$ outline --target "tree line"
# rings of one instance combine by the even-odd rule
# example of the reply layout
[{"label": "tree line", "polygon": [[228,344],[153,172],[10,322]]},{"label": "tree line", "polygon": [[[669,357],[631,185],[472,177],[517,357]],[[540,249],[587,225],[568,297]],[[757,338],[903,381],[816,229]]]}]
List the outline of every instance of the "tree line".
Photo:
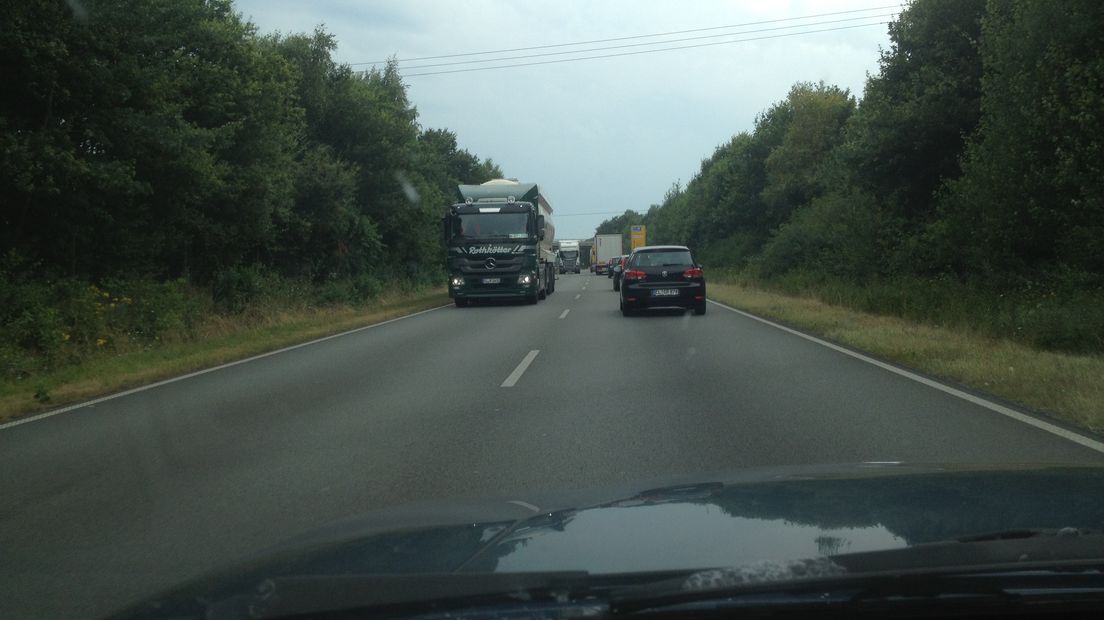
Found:
[{"label": "tree line", "polygon": [[4,3],[0,58],[4,73],[0,93],[0,376],[19,380],[97,352],[155,346],[167,339],[196,339],[198,326],[214,314],[236,314],[248,320],[290,308],[367,302],[389,290],[414,288],[443,282],[444,251],[439,235],[440,209],[453,200],[456,185],[503,176],[498,166],[459,147],[453,131],[423,128],[394,63],[362,73],[334,60],[335,38],[325,31],[264,35],[234,11],[231,0],[21,0]]},{"label": "tree line", "polygon": [[[631,224],[647,224],[649,242],[690,244],[713,267],[732,267],[763,282],[794,283],[816,290],[831,281],[836,290],[880,289],[896,297],[889,310],[907,313],[935,290],[941,303],[966,291],[983,306],[962,312],[976,322],[983,313],[1001,335],[1013,335],[1042,321],[1049,326],[1027,338],[1045,347],[1104,350],[1104,208],[1104,6],[1093,0],[913,0],[889,27],[890,47],[881,52],[878,71],[868,78],[860,101],[846,89],[822,83],[796,83],[786,97],[757,116],[753,130],[738,134],[717,148],[685,186],[675,182],[660,203],[604,221],[597,232],[626,232]],[[930,307],[930,318],[940,319],[940,310]]]},{"label": "tree line", "polygon": [[0,94],[0,244],[9,266],[14,261],[41,276],[76,276],[94,281],[121,275],[211,283],[228,270],[248,265],[315,280],[371,275],[381,278],[427,278],[436,276],[441,255],[437,239],[439,208],[451,200],[457,183],[476,183],[502,174],[496,165],[458,147],[455,135],[446,129],[422,129],[395,65],[358,73],[334,60],[335,38],[326,32],[262,35],[236,12],[230,0],[30,0],[8,4],[0,40],[0,60],[7,73]]}]

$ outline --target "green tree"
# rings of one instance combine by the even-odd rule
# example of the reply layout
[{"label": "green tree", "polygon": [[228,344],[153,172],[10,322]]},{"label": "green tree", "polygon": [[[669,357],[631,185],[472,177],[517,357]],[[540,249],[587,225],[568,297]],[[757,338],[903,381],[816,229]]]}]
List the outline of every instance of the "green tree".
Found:
[{"label": "green tree", "polygon": [[1104,11],[1104,5],[1090,0],[1072,0],[1059,3],[1020,1],[990,3],[984,23],[982,53],[984,68],[981,127],[966,153],[962,178],[951,184],[943,204],[946,219],[937,229],[948,261],[962,271],[989,273],[1025,272],[1060,265],[1104,275],[1104,127]]},{"label": "green tree", "polygon": [[967,138],[976,130],[980,117],[982,63],[978,46],[986,0],[925,0],[912,2],[889,27],[890,48],[881,52],[878,73],[868,78],[860,107],[848,123],[845,140],[837,151],[839,168],[833,172],[832,184],[842,184],[870,193],[887,214],[912,222],[923,222],[934,213],[934,193],[943,183],[959,176],[959,161]]}]

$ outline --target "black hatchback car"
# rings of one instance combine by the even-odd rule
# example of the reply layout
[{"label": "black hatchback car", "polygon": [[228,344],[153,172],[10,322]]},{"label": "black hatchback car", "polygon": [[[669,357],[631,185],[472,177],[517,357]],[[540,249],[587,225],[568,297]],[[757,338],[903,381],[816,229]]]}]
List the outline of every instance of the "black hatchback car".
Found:
[{"label": "black hatchback car", "polygon": [[622,275],[620,291],[620,307],[623,315],[628,316],[638,310],[653,308],[679,307],[693,310],[696,315],[703,315],[706,311],[706,284],[701,266],[695,263],[689,249],[684,246],[647,246],[636,249],[630,257]]}]

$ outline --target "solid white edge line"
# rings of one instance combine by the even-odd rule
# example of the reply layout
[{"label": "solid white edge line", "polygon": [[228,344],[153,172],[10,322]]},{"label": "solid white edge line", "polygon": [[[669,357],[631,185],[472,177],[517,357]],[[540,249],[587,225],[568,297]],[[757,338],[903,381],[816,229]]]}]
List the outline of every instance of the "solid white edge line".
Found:
[{"label": "solid white edge line", "polygon": [[515,385],[538,354],[539,354],[540,350],[530,350],[510,375],[505,380],[500,387],[507,388]]},{"label": "solid white edge line", "polygon": [[369,329],[406,319],[451,306],[453,304],[446,304],[417,312],[320,338],[230,362],[152,383],[83,402],[70,405],[54,410],[5,423],[0,424],[0,431],[9,428],[58,415],[77,409],[90,406],[168,384],[286,352]]},{"label": "solid white edge line", "polygon": [[570,309],[565,309],[558,318],[563,319],[567,316],[570,311]]},{"label": "solid white edge line", "polygon": [[1104,453],[1104,443],[1095,440],[1075,432],[964,391],[922,376],[835,344],[732,307],[713,300],[707,301],[738,314],[816,343],[943,392],[1065,439],[1097,452]]}]

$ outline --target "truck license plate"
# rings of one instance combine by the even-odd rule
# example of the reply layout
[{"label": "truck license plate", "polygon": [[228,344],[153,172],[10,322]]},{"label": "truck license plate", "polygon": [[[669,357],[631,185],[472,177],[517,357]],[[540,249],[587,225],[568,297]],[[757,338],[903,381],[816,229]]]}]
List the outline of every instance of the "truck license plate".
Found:
[{"label": "truck license plate", "polygon": [[678,296],[679,293],[677,289],[656,289],[652,291],[652,295],[657,297],[666,296]]},{"label": "truck license plate", "polygon": [[497,284],[501,283],[501,278],[483,278],[482,281],[485,284]]}]

